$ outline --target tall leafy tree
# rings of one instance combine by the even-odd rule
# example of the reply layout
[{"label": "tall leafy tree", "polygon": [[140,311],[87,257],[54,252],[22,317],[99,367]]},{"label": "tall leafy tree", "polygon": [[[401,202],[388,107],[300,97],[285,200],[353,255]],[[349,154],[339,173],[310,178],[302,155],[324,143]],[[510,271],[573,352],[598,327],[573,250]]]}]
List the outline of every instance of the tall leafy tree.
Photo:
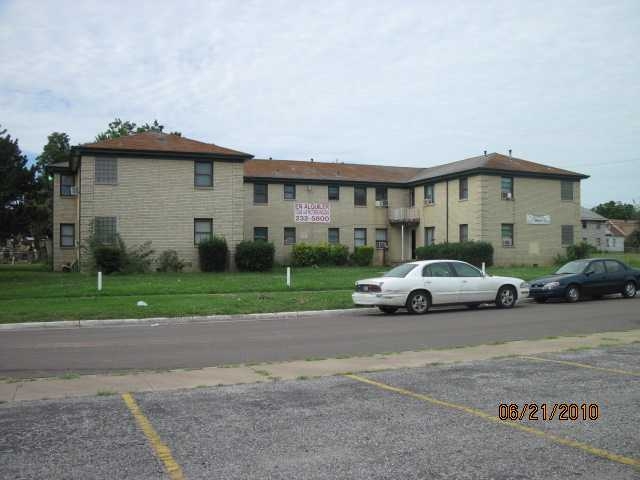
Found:
[{"label": "tall leafy tree", "polygon": [[[129,121],[123,121],[117,117],[114,121],[109,123],[108,129],[100,133],[96,137],[96,142],[138,133],[149,132],[149,131],[163,133],[164,131],[164,125],[159,124],[158,120],[154,120],[151,124],[148,122],[140,126],[133,122]],[[181,136],[181,132],[169,132],[173,135]]]},{"label": "tall leafy tree", "polygon": [[613,201],[611,201],[600,204],[593,208],[593,211],[607,218],[614,219],[630,220],[631,219],[640,219],[640,207],[633,204]]},{"label": "tall leafy tree", "polygon": [[18,234],[28,233],[29,227],[29,220],[25,204],[25,196],[32,191],[35,171],[35,167],[27,168],[27,158],[20,150],[17,139],[11,138],[6,129],[0,128],[0,241]]},{"label": "tall leafy tree", "polygon": [[63,132],[53,132],[48,137],[47,144],[43,147],[43,151],[36,159],[36,165],[38,173],[41,175],[45,174],[46,167],[54,163],[67,162],[71,159],[71,148],[69,135]]}]

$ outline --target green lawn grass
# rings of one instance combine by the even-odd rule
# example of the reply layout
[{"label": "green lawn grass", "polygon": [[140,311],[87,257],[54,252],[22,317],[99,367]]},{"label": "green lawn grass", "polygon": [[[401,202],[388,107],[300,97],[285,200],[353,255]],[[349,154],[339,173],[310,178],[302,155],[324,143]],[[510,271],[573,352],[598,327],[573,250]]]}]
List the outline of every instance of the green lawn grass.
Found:
[{"label": "green lawn grass", "polygon": [[[148,317],[295,311],[352,307],[351,294],[356,280],[379,275],[385,271],[386,267],[333,267],[292,269],[292,288],[287,288],[285,282],[285,268],[279,267],[268,273],[153,273],[137,275],[112,275],[103,277],[103,291],[97,292],[95,275],[49,272],[41,265],[0,265],[0,323],[61,320]],[[528,280],[552,273],[556,267],[513,267],[490,267],[487,272],[494,275],[512,276]],[[640,268],[640,254],[606,254],[635,266]],[[148,307],[136,307],[137,300],[146,301]]]}]

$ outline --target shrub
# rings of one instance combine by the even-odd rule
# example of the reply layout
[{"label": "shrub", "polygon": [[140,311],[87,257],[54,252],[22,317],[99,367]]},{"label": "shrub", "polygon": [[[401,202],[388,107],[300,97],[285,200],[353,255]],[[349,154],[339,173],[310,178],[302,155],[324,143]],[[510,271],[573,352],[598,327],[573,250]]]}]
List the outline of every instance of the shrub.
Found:
[{"label": "shrub", "polygon": [[467,241],[469,242],[451,243],[440,243],[416,248],[416,257],[420,260],[445,259],[459,260],[464,261],[473,265],[480,266],[484,261],[486,266],[491,266],[493,263],[493,246],[487,242]]},{"label": "shrub", "polygon": [[275,249],[273,243],[268,242],[261,240],[256,241],[243,241],[236,246],[235,261],[237,268],[242,271],[267,271],[273,269],[274,259],[274,255]]},{"label": "shrub", "polygon": [[578,244],[572,245],[566,247],[566,256],[569,261],[586,258],[590,256],[590,254],[594,253],[598,250],[584,241]]},{"label": "shrub", "polygon": [[144,273],[149,271],[153,262],[153,257],[154,251],[151,247],[151,240],[128,250],[122,239],[118,235],[117,239],[121,249],[124,253],[124,263],[121,271],[124,273]]},{"label": "shrub", "polygon": [[124,263],[124,253],[118,246],[106,245],[98,245],[93,248],[93,261],[96,270],[102,271],[106,275],[114,272],[118,272],[122,271]]},{"label": "shrub", "polygon": [[347,246],[339,244],[329,244],[328,249],[329,265],[335,265],[339,266],[346,265],[348,261],[349,254]]},{"label": "shrub", "polygon": [[217,271],[215,272],[225,271],[227,264],[228,252],[228,247],[225,239],[221,237],[215,236],[208,240],[200,242],[198,246],[200,266],[201,271],[206,272]]},{"label": "shrub", "polygon": [[170,249],[164,251],[158,256],[157,261],[158,264],[157,271],[162,272],[180,272],[184,269],[185,264],[179,257],[175,250]]},{"label": "shrub", "polygon": [[367,266],[371,264],[373,258],[374,250],[373,246],[360,246],[355,248],[351,256],[351,261],[354,265],[361,266]]},{"label": "shrub", "polygon": [[88,252],[89,264],[92,270],[99,270],[106,274],[118,272],[123,273],[143,273],[149,271],[152,261],[152,256],[154,252],[151,248],[151,241],[147,242],[131,249],[127,249],[126,245],[120,235],[116,235],[116,241],[112,244],[104,244],[100,242],[93,235],[88,238],[87,244],[83,246],[83,250]]},{"label": "shrub", "polygon": [[314,246],[306,243],[298,243],[293,246],[292,251],[291,262],[293,266],[301,267],[306,266],[317,265],[317,257],[316,250]]}]

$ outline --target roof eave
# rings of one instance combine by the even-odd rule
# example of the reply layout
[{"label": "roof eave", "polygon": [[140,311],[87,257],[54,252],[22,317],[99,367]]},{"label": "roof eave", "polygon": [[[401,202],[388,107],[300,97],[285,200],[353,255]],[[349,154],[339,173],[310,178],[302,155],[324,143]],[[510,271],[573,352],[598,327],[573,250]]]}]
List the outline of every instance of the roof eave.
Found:
[{"label": "roof eave", "polygon": [[282,177],[260,176],[244,176],[244,183],[290,183],[316,185],[327,185],[332,184],[353,186],[354,185],[381,186],[386,186],[400,188],[407,188],[408,186],[407,182],[389,181],[359,180],[341,179],[326,178],[318,179],[313,179],[294,177]]},{"label": "roof eave", "polygon": [[473,175],[487,174],[488,175],[505,175],[517,177],[547,178],[580,180],[589,178],[589,175],[574,173],[561,174],[557,173],[528,172],[487,168],[482,167],[459,171],[458,172],[411,180],[406,184],[409,186],[414,186],[440,181],[458,178]]},{"label": "roof eave", "polygon": [[252,155],[242,152],[231,154],[200,152],[179,152],[151,150],[123,149],[103,148],[78,146],[73,149],[80,155],[95,155],[108,156],[131,157],[154,158],[177,159],[210,159],[214,160],[243,162],[252,158]]}]

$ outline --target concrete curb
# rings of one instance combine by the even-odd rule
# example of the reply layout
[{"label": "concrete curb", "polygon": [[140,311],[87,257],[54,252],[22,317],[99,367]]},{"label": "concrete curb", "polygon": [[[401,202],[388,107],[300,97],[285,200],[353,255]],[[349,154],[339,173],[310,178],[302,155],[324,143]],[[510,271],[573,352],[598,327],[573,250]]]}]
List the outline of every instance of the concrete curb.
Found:
[{"label": "concrete curb", "polygon": [[159,317],[124,319],[84,320],[53,321],[47,322],[32,322],[5,324],[0,324],[0,331],[13,331],[39,329],[62,328],[88,328],[118,326],[149,326],[198,323],[217,323],[239,321],[246,321],[265,320],[277,318],[287,318],[294,319],[315,316],[325,317],[349,313],[376,311],[376,308],[353,308],[347,309],[289,312],[262,313],[229,315],[191,316],[179,317]]}]

